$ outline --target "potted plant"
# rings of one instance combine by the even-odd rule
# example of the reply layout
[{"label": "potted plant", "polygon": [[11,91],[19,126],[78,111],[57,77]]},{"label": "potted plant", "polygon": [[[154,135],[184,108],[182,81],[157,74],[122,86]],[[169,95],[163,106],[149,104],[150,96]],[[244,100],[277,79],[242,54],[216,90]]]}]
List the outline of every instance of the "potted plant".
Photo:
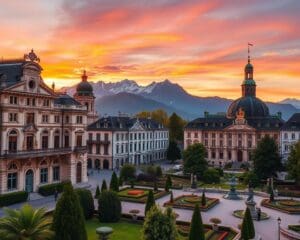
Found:
[{"label": "potted plant", "polygon": [[212,226],[213,231],[218,231],[218,227],[220,226],[218,226],[221,222],[222,221],[218,218],[211,218],[210,221],[213,225]]}]

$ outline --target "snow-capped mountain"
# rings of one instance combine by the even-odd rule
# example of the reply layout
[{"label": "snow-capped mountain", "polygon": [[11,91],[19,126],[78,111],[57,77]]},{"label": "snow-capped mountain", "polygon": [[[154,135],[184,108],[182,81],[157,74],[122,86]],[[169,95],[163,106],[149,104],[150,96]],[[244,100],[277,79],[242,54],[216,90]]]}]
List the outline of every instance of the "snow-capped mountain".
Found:
[{"label": "snow-capped mountain", "polygon": [[[194,96],[188,93],[179,85],[167,80],[152,83],[143,87],[132,80],[125,79],[121,81],[112,83],[107,83],[100,81],[91,84],[93,87],[96,98],[96,106],[99,113],[116,115],[117,112],[129,113],[132,114],[144,110],[152,110],[158,108],[164,108],[168,113],[175,111],[186,119],[190,120],[204,115],[204,111],[214,113],[226,112],[228,107],[232,101],[231,99],[217,97],[202,97]],[[293,100],[295,102],[267,103],[271,114],[277,114],[280,110],[284,119],[288,119],[293,113],[300,111],[297,107],[295,107],[298,100]],[[61,89],[72,95],[76,92],[76,86]]]}]

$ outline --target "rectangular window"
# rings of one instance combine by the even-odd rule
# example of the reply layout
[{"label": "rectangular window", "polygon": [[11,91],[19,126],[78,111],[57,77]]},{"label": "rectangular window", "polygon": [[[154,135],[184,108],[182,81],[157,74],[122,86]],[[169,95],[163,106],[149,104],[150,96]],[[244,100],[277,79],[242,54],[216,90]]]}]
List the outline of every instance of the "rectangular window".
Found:
[{"label": "rectangular window", "polygon": [[67,114],[67,116],[65,116],[65,123],[69,123],[70,122],[70,118]]},{"label": "rectangular window", "polygon": [[48,123],[49,116],[47,115],[42,115],[42,123]]},{"label": "rectangular window", "polygon": [[9,100],[10,98],[9,102],[10,100],[10,104],[14,104],[14,105],[18,104],[18,98],[15,96],[10,96]]},{"label": "rectangular window", "polygon": [[60,139],[59,135],[55,135],[54,138],[54,146],[55,148],[59,148],[60,146]]},{"label": "rectangular window", "polygon": [[18,120],[18,114],[16,113],[9,113],[9,122],[17,122]]},{"label": "rectangular window", "polygon": [[59,115],[55,115],[54,118],[54,122],[56,123],[60,123],[60,116]]},{"label": "rectangular window", "polygon": [[108,141],[108,134],[106,132],[104,136],[105,141]]},{"label": "rectangular window", "polygon": [[104,148],[104,155],[108,155],[108,145],[105,145]]},{"label": "rectangular window", "polygon": [[82,122],[83,119],[82,116],[77,116],[76,120],[77,118],[77,124],[82,124],[83,120]]},{"label": "rectangular window", "polygon": [[14,173],[8,173],[7,178],[7,188],[9,191],[12,190],[17,189],[17,174],[16,172]]},{"label": "rectangular window", "polygon": [[47,183],[48,181],[48,168],[41,168],[40,171],[40,183]]},{"label": "rectangular window", "polygon": [[91,141],[93,138],[93,134],[91,133],[89,133],[89,140]]},{"label": "rectangular window", "polygon": [[48,148],[48,136],[42,136],[42,148],[44,149]]},{"label": "rectangular window", "polygon": [[191,133],[189,131],[187,134],[188,139],[189,138],[191,137]]},{"label": "rectangular window", "polygon": [[33,148],[33,136],[27,136],[26,139],[26,144],[27,150],[32,150]]},{"label": "rectangular window", "polygon": [[26,124],[34,124],[35,119],[34,118],[34,113],[27,113],[26,118]]},{"label": "rectangular window", "polygon": [[219,158],[222,159],[223,159],[223,152],[220,152],[219,154]]},{"label": "rectangular window", "polygon": [[76,138],[76,145],[77,147],[81,147],[82,145],[82,136],[80,135],[79,134]]},{"label": "rectangular window", "polygon": [[98,143],[96,146],[96,154],[100,154],[100,145]]},{"label": "rectangular window", "polygon": [[101,136],[100,133],[97,133],[96,137],[97,141],[100,141],[101,138],[99,137]]},{"label": "rectangular window", "polygon": [[59,181],[60,179],[60,167],[58,166],[54,166],[53,169],[53,181]]},{"label": "rectangular window", "polygon": [[43,102],[43,106],[50,106],[50,100],[48,99],[44,99]]}]

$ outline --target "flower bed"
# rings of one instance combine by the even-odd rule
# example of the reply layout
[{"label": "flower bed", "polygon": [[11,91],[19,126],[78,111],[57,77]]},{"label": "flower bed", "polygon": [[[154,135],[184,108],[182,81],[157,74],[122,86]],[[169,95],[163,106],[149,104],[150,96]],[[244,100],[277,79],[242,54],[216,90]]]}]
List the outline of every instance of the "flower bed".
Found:
[{"label": "flower bed", "polygon": [[[172,185],[171,189],[182,189],[184,185],[185,186],[190,186],[190,180],[188,179],[180,178],[176,176],[171,176],[172,181]],[[138,186],[153,187],[153,181],[146,181],[138,180],[134,183]],[[166,177],[160,177],[162,178],[158,178],[157,182],[157,186],[160,188],[164,188],[165,187]]]},{"label": "flower bed", "polygon": [[[140,203],[146,203],[147,197],[150,189],[134,188],[124,188],[118,192],[118,195],[121,201],[135,202]],[[154,198],[157,199],[164,196],[168,195],[169,193],[164,191],[158,190],[153,192],[154,194]]]},{"label": "flower bed", "polygon": [[300,234],[300,225],[288,225],[288,229],[298,233]]},{"label": "flower bed", "polygon": [[173,202],[167,201],[169,202],[164,203],[164,206],[171,206],[175,208],[188,209],[189,209],[193,210],[196,204],[197,203],[198,203],[201,210],[202,211],[206,211],[213,207],[219,203],[219,199],[206,197],[206,205],[202,206],[201,203],[201,196],[195,195],[181,195],[173,200]]},{"label": "flower bed", "polygon": [[288,199],[276,200],[272,202],[268,199],[263,199],[261,203],[262,206],[276,210],[290,214],[300,214],[300,201],[291,199]]}]

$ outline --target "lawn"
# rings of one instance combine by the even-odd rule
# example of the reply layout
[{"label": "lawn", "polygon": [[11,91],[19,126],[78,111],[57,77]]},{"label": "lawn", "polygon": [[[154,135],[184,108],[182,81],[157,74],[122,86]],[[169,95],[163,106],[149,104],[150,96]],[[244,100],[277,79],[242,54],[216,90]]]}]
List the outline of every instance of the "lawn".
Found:
[{"label": "lawn", "polygon": [[[124,219],[116,223],[100,223],[98,219],[97,218],[93,218],[93,219],[87,221],[86,223],[86,227],[88,236],[88,240],[98,240],[98,237],[95,232],[96,228],[103,226],[107,226],[111,227],[115,230],[114,231],[110,237],[109,239],[112,240],[137,240],[141,239],[142,228],[142,224],[138,223],[132,223],[131,220],[126,220]],[[219,237],[223,234],[224,234],[224,230],[221,230],[219,233],[215,232],[213,234],[212,230],[205,228],[206,235],[207,239],[211,240],[220,239]],[[233,239],[236,234],[237,233],[235,233],[231,231],[226,233],[226,237],[221,239],[225,240],[228,240]],[[183,236],[179,234],[177,240],[186,240],[189,238]],[[210,234],[207,233],[212,233]]]},{"label": "lawn", "polygon": [[[146,203],[148,195],[150,189],[136,188],[127,188],[123,189],[118,192],[118,196],[119,196],[121,201],[135,202],[140,203]],[[154,194],[154,198],[157,199],[164,196],[168,195],[169,193],[165,191],[158,190],[153,192]]]},{"label": "lawn", "polygon": [[299,214],[300,212],[300,201],[293,199],[282,199],[276,200],[272,202],[268,199],[263,199],[261,203],[262,206],[273,209],[290,214]]}]

